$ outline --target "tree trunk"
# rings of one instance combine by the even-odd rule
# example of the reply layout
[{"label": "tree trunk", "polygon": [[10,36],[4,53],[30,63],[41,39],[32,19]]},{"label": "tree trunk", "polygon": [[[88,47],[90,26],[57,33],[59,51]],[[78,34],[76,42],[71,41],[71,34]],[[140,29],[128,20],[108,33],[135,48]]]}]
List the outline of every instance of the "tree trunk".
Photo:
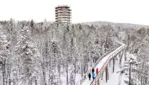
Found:
[{"label": "tree trunk", "polygon": [[43,76],[43,81],[44,85],[48,85],[46,83],[46,75],[44,66],[42,66]]},{"label": "tree trunk", "polygon": [[37,79],[35,79],[35,85],[37,85]]},{"label": "tree trunk", "polygon": [[129,85],[131,85],[131,64],[130,62],[129,73]]},{"label": "tree trunk", "polygon": [[66,79],[66,85],[70,84],[68,82],[68,61],[66,61],[66,76],[67,74]]},{"label": "tree trunk", "polygon": [[3,85],[6,85],[5,79],[6,81],[6,77],[5,64],[5,60],[4,63],[2,65],[2,69],[3,81]]},{"label": "tree trunk", "polygon": [[9,78],[9,85],[11,85],[11,80]]},{"label": "tree trunk", "polygon": [[[7,81],[8,85],[12,85],[11,84],[12,81],[10,77],[11,75],[11,65],[9,64],[7,64],[7,68],[8,66],[7,71],[8,79],[8,83]],[[7,84],[6,84],[6,85],[7,85]]]},{"label": "tree trunk", "polygon": [[6,75],[4,75],[5,73],[3,70],[3,85],[5,85],[5,80],[4,76]]},{"label": "tree trunk", "polygon": [[51,70],[50,72],[51,68],[49,71],[49,74],[48,85],[51,85],[52,84],[51,79]]},{"label": "tree trunk", "polygon": [[142,83],[143,78],[141,76],[141,85],[143,85],[143,81]]},{"label": "tree trunk", "polygon": [[[75,76],[74,80],[75,81],[76,77],[76,72],[77,74],[76,67],[76,60],[75,58],[74,69]],[[74,85],[75,85],[75,82],[74,83]]]}]

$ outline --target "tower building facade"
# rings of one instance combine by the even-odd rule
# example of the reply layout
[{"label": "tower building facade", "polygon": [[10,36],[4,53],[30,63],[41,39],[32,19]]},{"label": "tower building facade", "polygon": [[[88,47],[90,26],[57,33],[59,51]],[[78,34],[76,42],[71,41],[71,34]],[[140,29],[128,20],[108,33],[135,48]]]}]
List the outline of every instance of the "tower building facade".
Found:
[{"label": "tower building facade", "polygon": [[70,23],[71,21],[71,10],[69,6],[59,6],[55,7],[55,18],[56,22]]}]

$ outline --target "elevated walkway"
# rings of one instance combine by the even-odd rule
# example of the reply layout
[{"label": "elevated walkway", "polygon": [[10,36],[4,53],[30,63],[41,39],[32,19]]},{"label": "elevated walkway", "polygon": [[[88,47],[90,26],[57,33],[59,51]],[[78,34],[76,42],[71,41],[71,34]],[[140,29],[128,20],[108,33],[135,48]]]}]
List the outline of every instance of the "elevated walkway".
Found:
[{"label": "elevated walkway", "polygon": [[[98,76],[97,74],[94,80],[90,80],[87,78],[80,84],[83,85],[100,85],[100,79],[102,78],[104,70],[105,72],[106,70],[106,82],[108,79],[108,73],[107,75],[108,71],[108,67],[107,69],[109,62],[111,62],[112,59],[114,64],[115,60],[115,58],[116,56],[121,57],[122,57],[123,54],[125,50],[126,46],[125,44],[121,43],[120,42],[121,46],[120,46],[116,49],[107,55],[103,58],[96,64],[95,68],[98,68],[99,70]],[[114,65],[113,67],[113,72],[114,70]]]}]

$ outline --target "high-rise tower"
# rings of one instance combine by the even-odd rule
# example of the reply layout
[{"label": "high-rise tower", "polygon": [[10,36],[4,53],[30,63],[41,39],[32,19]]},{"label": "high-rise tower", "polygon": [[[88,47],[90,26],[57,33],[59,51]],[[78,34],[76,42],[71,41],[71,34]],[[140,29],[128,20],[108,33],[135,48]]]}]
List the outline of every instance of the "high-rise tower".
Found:
[{"label": "high-rise tower", "polygon": [[57,6],[55,9],[55,18],[56,22],[70,23],[71,21],[70,22],[71,16],[71,10],[69,6]]}]

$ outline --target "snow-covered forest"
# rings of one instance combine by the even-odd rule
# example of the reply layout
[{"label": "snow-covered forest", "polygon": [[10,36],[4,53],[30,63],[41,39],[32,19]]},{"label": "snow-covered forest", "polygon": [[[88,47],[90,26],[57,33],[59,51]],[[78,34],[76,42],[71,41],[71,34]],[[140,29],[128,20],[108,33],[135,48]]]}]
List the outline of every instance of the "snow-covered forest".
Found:
[{"label": "snow-covered forest", "polygon": [[129,76],[129,80],[131,81],[127,83],[130,83],[132,85],[149,85],[149,70],[148,72],[149,66],[149,52],[148,54],[149,50],[149,29],[144,27],[142,27],[138,29],[128,29],[124,31],[127,33],[127,39],[125,40],[127,45],[128,46],[126,50],[130,53],[134,55],[128,60],[130,61],[127,61],[123,68],[124,73]]},{"label": "snow-covered forest", "polygon": [[[102,58],[102,56],[118,46],[118,43],[115,42],[115,39],[119,40],[127,45],[126,51],[138,57],[134,59],[136,63],[132,63],[131,70],[131,78],[133,85],[140,82],[140,85],[149,85],[148,67],[149,68],[148,62],[149,40],[149,31],[148,27],[144,26],[133,26],[125,28],[127,25],[116,24],[112,23],[108,23],[104,24],[99,22],[97,23],[91,23],[71,24],[67,25],[62,23],[56,24],[58,23],[50,23],[45,20],[44,22],[36,22],[32,20],[30,21],[16,21],[12,19],[8,21],[1,21],[0,24],[0,81],[0,85],[78,85],[78,84],[86,72],[87,73],[89,68],[92,68],[98,59]],[[126,67],[126,74],[128,74],[128,69]]]},{"label": "snow-covered forest", "polygon": [[[149,85],[149,70],[148,72],[149,66],[149,53],[148,55],[149,47],[149,26],[142,25],[138,25],[123,23],[119,23],[101,22],[94,22],[90,24],[92,24],[99,26],[101,23],[105,25],[106,24],[111,24],[115,30],[117,34],[117,39],[127,45],[126,52],[126,54],[130,53],[130,56],[126,56],[126,62],[121,67],[120,74],[121,76],[124,75],[126,76],[126,80],[121,80],[123,81],[128,85]],[[89,24],[91,23],[87,23]]]}]

